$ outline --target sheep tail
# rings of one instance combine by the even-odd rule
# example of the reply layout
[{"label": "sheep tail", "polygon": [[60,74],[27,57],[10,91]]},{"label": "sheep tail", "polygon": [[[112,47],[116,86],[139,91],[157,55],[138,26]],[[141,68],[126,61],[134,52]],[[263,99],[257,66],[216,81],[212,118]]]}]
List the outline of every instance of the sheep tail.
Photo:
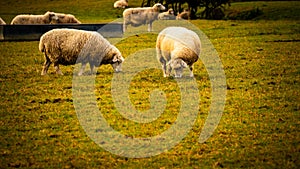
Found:
[{"label": "sheep tail", "polygon": [[44,52],[45,48],[45,46],[42,40],[41,40],[39,44],[39,50],[40,52]]}]

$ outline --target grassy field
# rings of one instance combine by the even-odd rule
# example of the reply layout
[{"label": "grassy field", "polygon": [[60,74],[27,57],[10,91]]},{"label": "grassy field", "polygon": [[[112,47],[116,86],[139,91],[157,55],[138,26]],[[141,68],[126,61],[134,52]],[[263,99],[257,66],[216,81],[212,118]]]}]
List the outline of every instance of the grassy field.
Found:
[{"label": "grassy field", "polygon": [[[40,77],[43,61],[43,54],[38,51],[38,42],[0,42],[0,57],[2,64],[0,68],[1,94],[0,109],[0,168],[188,168],[299,168],[300,164],[300,96],[299,90],[300,84],[300,41],[299,2],[248,2],[232,4],[232,10],[261,7],[264,14],[255,20],[247,21],[236,21],[194,20],[190,22],[206,34],[216,49],[222,62],[226,77],[227,91],[225,108],[220,123],[211,137],[203,143],[199,143],[198,139],[211,106],[211,83],[206,69],[201,61],[196,62],[194,72],[201,100],[199,106],[198,116],[191,130],[183,140],[169,151],[149,158],[129,158],[115,155],[103,149],[88,136],[79,122],[74,106],[74,98],[72,94],[74,66],[61,66],[64,76],[55,75],[52,65],[49,69],[49,75]],[[145,69],[134,76],[130,84],[129,93],[130,101],[137,110],[145,111],[150,108],[149,94],[158,89],[164,92],[166,99],[166,106],[164,112],[157,120],[150,123],[140,124],[124,118],[116,109],[112,95],[113,69],[109,66],[101,66],[98,70],[95,87],[95,97],[97,105],[108,122],[114,129],[129,137],[150,137],[162,133],[174,124],[180,108],[180,91],[175,79],[171,78],[162,78],[162,71],[158,69]],[[42,13],[48,10],[60,12],[73,13],[84,23],[98,23],[111,21],[121,16],[122,10],[112,9],[112,0],[95,1],[97,0],[77,1],[64,0],[42,1],[25,0],[21,1],[0,1],[0,16],[8,23],[17,13]],[[123,39],[108,39],[114,42],[126,59],[132,55],[155,47],[156,33],[145,33],[146,26],[128,30]],[[158,30],[163,26],[155,22],[153,30]],[[134,0],[132,6],[138,6],[140,1]]]}]

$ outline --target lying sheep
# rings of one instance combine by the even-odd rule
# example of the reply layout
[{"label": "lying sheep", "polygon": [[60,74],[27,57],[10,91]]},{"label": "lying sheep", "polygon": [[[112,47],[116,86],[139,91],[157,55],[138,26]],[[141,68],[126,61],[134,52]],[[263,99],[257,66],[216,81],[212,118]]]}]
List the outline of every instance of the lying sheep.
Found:
[{"label": "lying sheep", "polygon": [[157,58],[162,65],[164,77],[168,77],[173,69],[175,70],[175,77],[182,77],[183,68],[189,67],[190,71],[190,77],[193,77],[193,64],[198,60],[200,53],[201,44],[198,35],[194,32],[185,28],[181,27],[168,27],[160,32],[157,38],[156,46]]},{"label": "lying sheep", "polygon": [[64,65],[73,65],[77,63],[82,63],[82,65],[78,75],[82,75],[83,72],[87,63],[90,63],[91,73],[93,73],[94,66],[98,67],[103,64],[111,64],[114,70],[117,72],[121,71],[121,65],[124,60],[120,52],[116,47],[112,45],[104,38],[97,32],[79,30],[71,29],[54,29],[48,32],[47,32],[41,36],[39,44],[39,50],[45,54],[45,60],[41,75],[46,75],[49,67],[51,63],[54,63],[54,67],[57,74],[64,75],[59,68],[59,64]]},{"label": "lying sheep", "polygon": [[188,10],[184,10],[184,11],[178,14],[176,18],[178,20],[184,20],[182,19],[186,20],[189,20],[190,18],[190,11]]},{"label": "lying sheep", "polygon": [[0,25],[6,25],[5,21],[0,17]]},{"label": "lying sheep", "polygon": [[58,19],[53,21],[52,23],[61,24],[68,23],[81,24],[81,23],[77,18],[76,19],[74,15],[70,14],[59,13],[55,13],[58,18]]},{"label": "lying sheep", "polygon": [[172,8],[171,7],[168,11],[160,13],[158,16],[158,19],[161,20],[175,20],[176,18],[174,14],[174,12]]},{"label": "lying sheep", "polygon": [[54,12],[49,12],[49,11],[42,15],[25,15],[27,14],[20,15],[15,16],[11,22],[12,25],[19,24],[49,24],[54,21],[54,22],[57,21],[58,17],[56,16]]},{"label": "lying sheep", "polygon": [[152,23],[157,19],[158,15],[161,10],[165,10],[165,8],[162,4],[158,3],[151,7],[147,7],[133,8],[129,8],[125,10],[124,9],[123,16],[124,22],[123,27],[123,31],[125,32],[128,25],[131,25],[135,27],[145,24],[148,24],[148,30],[149,32],[152,31]]},{"label": "lying sheep", "polygon": [[114,8],[124,8],[128,7],[128,0],[117,0],[114,4]]}]

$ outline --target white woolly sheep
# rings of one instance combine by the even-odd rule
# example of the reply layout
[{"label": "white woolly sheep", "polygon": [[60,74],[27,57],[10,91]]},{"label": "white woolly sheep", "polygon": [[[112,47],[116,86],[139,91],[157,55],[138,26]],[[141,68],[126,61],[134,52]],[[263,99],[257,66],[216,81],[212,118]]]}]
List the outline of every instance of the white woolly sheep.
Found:
[{"label": "white woolly sheep", "polygon": [[152,31],[152,24],[157,18],[160,11],[165,10],[165,8],[162,4],[158,3],[151,7],[129,8],[125,10],[124,9],[123,16],[124,21],[123,26],[123,32],[125,32],[128,25],[131,25],[135,27],[145,24],[148,24],[148,30],[149,32]]},{"label": "white woolly sheep", "polygon": [[6,23],[0,16],[0,25],[6,25]]},{"label": "white woolly sheep", "polygon": [[124,8],[128,7],[128,0],[117,0],[114,4],[114,8]]},{"label": "white woolly sheep", "polygon": [[158,16],[158,19],[161,20],[175,20],[176,18],[175,14],[174,16],[174,11],[171,7],[168,11],[160,13]]},{"label": "white woolly sheep", "polygon": [[58,17],[56,16],[54,12],[49,12],[49,11],[42,15],[28,15],[30,14],[17,15],[16,18],[15,16],[11,22],[12,25],[19,24],[49,24],[53,21],[57,21]]},{"label": "white woolly sheep", "polygon": [[185,10],[177,15],[176,19],[179,20],[184,20],[182,19],[186,20],[189,20],[190,18],[190,11],[185,9]]},{"label": "white woolly sheep", "polygon": [[175,77],[181,77],[183,72],[183,68],[189,67],[190,71],[190,77],[193,77],[193,65],[198,59],[200,55],[201,43],[198,35],[194,32],[185,28],[181,27],[168,27],[160,32],[157,38],[156,47],[157,57],[158,61],[162,64],[162,66],[164,77],[169,77],[173,68],[175,72]]},{"label": "white woolly sheep", "polygon": [[77,63],[81,63],[82,65],[78,75],[82,75],[83,72],[87,63],[89,63],[91,69],[91,73],[93,73],[94,66],[98,67],[103,64],[111,64],[116,73],[117,72],[121,71],[121,65],[124,60],[120,52],[116,47],[112,45],[101,35],[97,32],[72,29],[54,29],[47,32],[41,36],[39,44],[39,50],[45,54],[45,60],[41,75],[46,75],[49,67],[51,63],[54,63],[54,67],[57,74],[64,75],[59,68],[59,64],[64,65],[73,65]]},{"label": "white woolly sheep", "polygon": [[70,14],[59,13],[55,13],[55,14],[58,18],[58,19],[53,21],[52,23],[62,24],[67,23],[81,24],[81,23],[74,15]]}]

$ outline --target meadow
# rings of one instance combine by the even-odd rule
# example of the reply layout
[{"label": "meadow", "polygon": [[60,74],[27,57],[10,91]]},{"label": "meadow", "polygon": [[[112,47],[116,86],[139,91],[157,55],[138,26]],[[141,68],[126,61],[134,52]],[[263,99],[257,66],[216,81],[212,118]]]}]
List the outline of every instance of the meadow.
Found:
[{"label": "meadow", "polygon": [[[88,136],[81,124],[74,106],[77,102],[73,94],[74,80],[73,73],[77,68],[73,66],[61,66],[64,76],[56,75],[52,65],[47,76],[40,75],[45,56],[38,49],[38,41],[20,42],[0,42],[0,59],[2,64],[0,68],[0,99],[0,168],[163,168],[299,168],[300,164],[300,96],[299,92],[300,82],[300,39],[299,2],[283,2],[251,2],[233,3],[230,9],[238,11],[258,7],[263,11],[262,15],[252,20],[193,20],[189,22],[204,32],[214,46],[222,63],[226,78],[226,102],[222,117],[212,136],[203,143],[199,143],[198,139],[210,111],[212,99],[212,89],[207,67],[199,60],[195,65],[194,73],[200,99],[197,117],[186,137],[171,149],[160,154],[146,158],[130,158],[116,155],[104,149]],[[151,123],[137,123],[123,117],[116,107],[112,93],[115,89],[111,87],[115,76],[110,65],[106,65],[99,68],[95,77],[94,96],[99,110],[113,129],[131,138],[142,138],[155,136],[171,128],[175,123],[180,110],[181,102],[180,88],[175,78],[163,78],[161,69],[157,68],[146,69],[134,74],[124,67],[124,73],[117,76],[132,76],[128,93],[131,104],[139,111],[150,110],[152,101],[149,97],[155,90],[163,91],[167,103],[161,116]],[[18,13],[43,13],[48,10],[75,14],[83,23],[103,23],[113,21],[121,16],[122,10],[112,8],[112,0],[97,1],[93,0],[82,1],[60,0],[44,1],[24,0],[0,1],[0,16],[8,23]],[[127,59],[138,53],[148,59],[155,46],[157,32],[145,32],[146,26],[130,28],[123,38],[108,39],[115,44]],[[163,25],[154,21],[154,30],[159,31]],[[138,62],[129,69],[141,66],[144,62]],[[138,6],[140,1],[132,0],[132,6]],[[188,80],[186,71],[183,80]],[[169,22],[175,25],[181,23]],[[90,77],[87,73],[84,77]]]}]

